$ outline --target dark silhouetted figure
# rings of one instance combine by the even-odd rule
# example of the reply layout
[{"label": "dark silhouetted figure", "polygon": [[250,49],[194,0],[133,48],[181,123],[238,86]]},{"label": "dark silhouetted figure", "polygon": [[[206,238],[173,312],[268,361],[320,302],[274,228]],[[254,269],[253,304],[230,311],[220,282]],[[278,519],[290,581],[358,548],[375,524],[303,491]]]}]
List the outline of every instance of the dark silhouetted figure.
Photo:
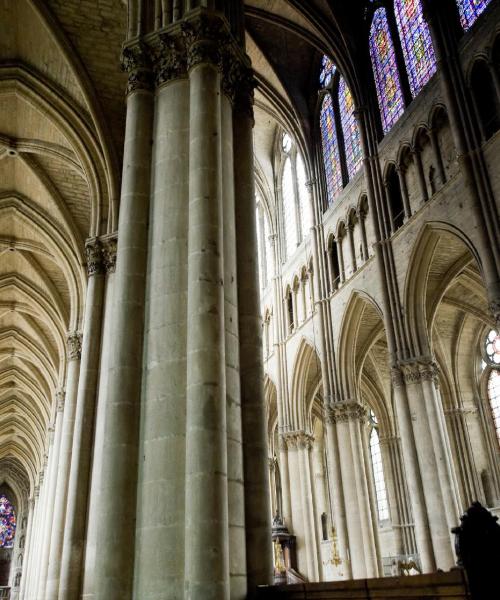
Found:
[{"label": "dark silhouetted figure", "polygon": [[457,556],[457,564],[465,569],[469,583],[472,600],[492,600],[498,597],[499,592],[498,579],[498,574],[500,567],[500,526],[497,522],[498,518],[494,516],[478,502],[474,502],[461,518],[461,525],[451,531],[456,535],[455,544]]}]

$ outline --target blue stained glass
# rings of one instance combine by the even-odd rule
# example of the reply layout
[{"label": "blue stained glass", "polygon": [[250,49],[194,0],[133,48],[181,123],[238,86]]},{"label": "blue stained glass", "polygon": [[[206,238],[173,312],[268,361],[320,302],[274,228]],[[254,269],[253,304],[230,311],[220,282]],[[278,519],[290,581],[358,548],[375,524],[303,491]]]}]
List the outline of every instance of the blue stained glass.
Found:
[{"label": "blue stained glass", "polygon": [[459,8],[460,18],[463,29],[467,31],[486,8],[490,2],[490,0],[457,0],[458,10]]},{"label": "blue stained glass", "polygon": [[0,497],[0,548],[13,548],[14,540],[16,529],[16,517],[14,509],[12,505],[6,496],[3,493]]},{"label": "blue stained glass", "polygon": [[322,103],[320,118],[320,122],[324,163],[328,198],[328,205],[332,204],[334,200],[339,194],[342,188],[342,177],[338,145],[338,140],[335,126],[335,122],[331,96],[327,93]]},{"label": "blue stained glass", "polygon": [[362,162],[362,151],[359,127],[354,114],[355,108],[352,94],[343,77],[339,79],[339,86],[338,95],[340,116],[343,134],[347,167],[350,180],[355,175],[361,166]]},{"label": "blue stained glass", "polygon": [[326,87],[330,84],[336,69],[334,63],[325,54],[322,59],[322,67],[319,80],[322,87]]},{"label": "blue stained glass", "polygon": [[429,80],[436,70],[436,60],[428,26],[424,19],[420,0],[395,0],[395,12],[407,71],[411,90],[413,97],[417,96],[420,91]]},{"label": "blue stained glass", "polygon": [[390,35],[385,8],[380,8],[375,11],[370,31],[370,53],[374,74],[384,133],[387,133],[404,112],[404,103],[394,51],[393,42]]}]

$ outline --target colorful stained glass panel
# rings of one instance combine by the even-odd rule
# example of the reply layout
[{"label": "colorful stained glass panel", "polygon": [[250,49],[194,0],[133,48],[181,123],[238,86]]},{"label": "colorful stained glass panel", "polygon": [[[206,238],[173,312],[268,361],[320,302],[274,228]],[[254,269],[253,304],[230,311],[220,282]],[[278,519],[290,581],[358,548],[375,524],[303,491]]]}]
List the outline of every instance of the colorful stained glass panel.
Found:
[{"label": "colorful stained glass panel", "polygon": [[342,176],[340,162],[337,133],[336,132],[334,114],[331,96],[326,93],[322,106],[320,117],[320,123],[322,142],[324,164],[328,198],[328,205],[332,204],[334,200],[339,194],[342,188]]},{"label": "colorful stained glass panel", "polygon": [[12,505],[6,496],[3,493],[0,497],[0,547],[5,548],[13,548],[14,540],[16,529],[16,517],[14,509]]},{"label": "colorful stained glass panel", "polygon": [[370,31],[370,53],[376,86],[384,133],[388,132],[404,111],[404,102],[395,56],[393,42],[391,38],[385,8],[380,8],[375,11]]},{"label": "colorful stained glass panel", "polygon": [[362,162],[362,152],[360,135],[360,131],[354,114],[355,108],[352,94],[343,77],[340,77],[338,95],[340,116],[344,140],[347,168],[350,180],[355,175],[361,166]]},{"label": "colorful stained glass panel", "polygon": [[463,29],[467,31],[486,8],[490,2],[490,0],[457,0],[458,10],[459,8],[460,18]]},{"label": "colorful stained glass panel", "polygon": [[320,74],[320,84],[322,87],[326,87],[330,84],[336,69],[336,68],[332,61],[324,54],[322,61],[322,68]]},{"label": "colorful stained glass panel", "polygon": [[396,19],[399,31],[410,86],[413,97],[417,96],[420,91],[436,71],[436,60],[428,25],[424,19],[420,0],[395,0],[395,7]]},{"label": "colorful stained glass panel", "polygon": [[500,372],[497,370],[492,370],[488,380],[488,395],[494,423],[495,429],[499,443],[500,443]]}]

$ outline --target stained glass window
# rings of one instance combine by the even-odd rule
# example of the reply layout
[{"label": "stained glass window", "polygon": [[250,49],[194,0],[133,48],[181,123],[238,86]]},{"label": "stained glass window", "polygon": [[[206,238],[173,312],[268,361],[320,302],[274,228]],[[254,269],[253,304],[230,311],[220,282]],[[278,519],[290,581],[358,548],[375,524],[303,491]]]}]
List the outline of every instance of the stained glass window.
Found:
[{"label": "stained glass window", "polygon": [[395,7],[396,18],[412,95],[416,96],[429,80],[436,70],[436,60],[428,26],[424,19],[420,0],[395,0]]},{"label": "stained glass window", "polygon": [[6,496],[3,493],[0,497],[0,547],[5,548],[13,548],[14,540],[16,529],[16,517],[14,509],[12,505]]},{"label": "stained glass window", "polygon": [[457,0],[458,10],[459,8],[460,18],[463,29],[467,31],[486,8],[490,2],[490,0]]},{"label": "stained glass window", "polygon": [[389,519],[389,508],[383,468],[377,420],[373,411],[370,411],[370,421],[372,425],[369,442],[370,442],[370,449],[376,496],[377,505],[379,520],[381,521]]},{"label": "stained glass window", "polygon": [[488,398],[492,412],[495,429],[499,443],[500,443],[500,372],[493,369],[489,375],[488,384]]},{"label": "stained glass window", "polygon": [[336,68],[332,61],[325,55],[322,60],[322,68],[320,74],[320,84],[322,87],[326,87],[330,84],[336,69]]},{"label": "stained glass window", "polygon": [[380,8],[375,11],[370,31],[370,53],[376,86],[384,133],[388,132],[404,111],[404,102],[395,56],[393,42],[391,38],[385,8]]},{"label": "stained glass window", "polygon": [[358,171],[362,163],[362,152],[359,127],[354,114],[355,107],[351,92],[342,76],[339,81],[338,95],[340,116],[344,140],[347,167],[349,178],[352,178]]},{"label": "stained glass window", "polygon": [[324,163],[328,197],[328,204],[331,205],[342,189],[342,175],[341,170],[337,136],[331,96],[326,93],[322,106],[320,117],[320,122]]}]

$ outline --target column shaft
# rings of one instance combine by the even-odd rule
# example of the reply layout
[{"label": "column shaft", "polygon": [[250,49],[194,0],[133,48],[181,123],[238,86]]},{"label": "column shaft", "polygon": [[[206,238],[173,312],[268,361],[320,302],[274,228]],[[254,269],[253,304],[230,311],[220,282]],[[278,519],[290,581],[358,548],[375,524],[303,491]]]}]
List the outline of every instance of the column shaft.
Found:
[{"label": "column shaft", "polygon": [[[59,600],[77,600],[81,596],[82,566],[84,555],[92,449],[94,438],[94,420],[100,359],[102,317],[105,283],[103,272],[100,243],[90,251],[97,253],[96,259],[95,273],[91,273],[88,282],[85,306],[83,341],[74,430],[68,491],[59,591]],[[89,259],[89,273],[91,268]]]},{"label": "column shaft", "polygon": [[96,510],[100,540],[96,550],[95,587],[95,600],[130,600],[132,589],[135,529],[130,525],[136,520],[136,500],[139,408],[142,373],[142,351],[150,176],[153,105],[150,90],[139,88],[128,96],[119,224],[114,297],[114,318],[112,326],[113,352],[110,358],[106,404],[102,475]]},{"label": "column shaft", "polygon": [[79,350],[68,363],[68,367],[65,394],[63,420],[57,478],[54,502],[54,515],[50,540],[49,562],[45,595],[46,600],[55,600],[58,596],[60,571],[65,519],[68,487],[70,471],[72,446],[80,366],[80,355]]},{"label": "column shaft", "polygon": [[[186,595],[193,600],[224,600],[229,598],[229,576],[227,530],[227,457],[224,338],[222,203],[221,176],[221,93],[220,76],[216,66],[209,63],[200,63],[190,70],[190,122],[188,286],[186,450],[186,492],[185,563]],[[210,489],[210,502],[205,496]]]}]

